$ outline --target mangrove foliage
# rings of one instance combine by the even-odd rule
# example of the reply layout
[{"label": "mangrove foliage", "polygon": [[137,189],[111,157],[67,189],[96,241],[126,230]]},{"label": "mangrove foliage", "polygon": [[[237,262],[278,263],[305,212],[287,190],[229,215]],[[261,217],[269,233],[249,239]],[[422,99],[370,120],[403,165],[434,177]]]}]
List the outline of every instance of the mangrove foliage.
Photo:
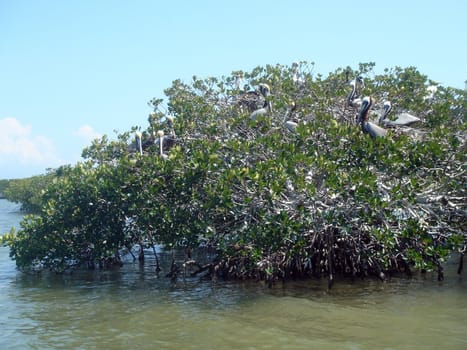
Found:
[{"label": "mangrove foliage", "polygon": [[[442,86],[430,80],[413,67],[385,69],[382,74],[375,73],[373,63],[360,64],[358,68],[339,69],[325,76],[314,73],[313,63],[300,62],[291,66],[271,65],[256,68],[249,72],[237,71],[228,76],[201,78],[194,76],[190,82],[176,80],[165,90],[166,100],[155,98],[148,103],[152,109],[145,127],[138,126],[113,138],[104,136],[83,150],[84,162],[60,168],[40,194],[38,214],[25,217],[18,232],[7,239],[11,256],[21,270],[36,267],[60,272],[80,266],[103,268],[121,263],[123,254],[133,254],[158,244],[167,249],[185,249],[187,258],[182,262],[175,262],[167,275],[174,276],[181,270],[214,278],[265,280],[268,284],[293,278],[327,278],[330,286],[336,277],[375,277],[383,279],[392,274],[409,274],[415,269],[437,272],[443,278],[443,264],[453,252],[466,250],[466,91]],[[377,124],[386,100],[391,101],[392,109],[388,119],[395,118],[398,113],[410,113],[419,119],[414,125],[393,127],[380,123],[387,136],[374,138],[363,132],[357,120],[360,109],[357,98],[371,95],[374,102],[368,118]],[[201,247],[216,252],[210,261],[201,263],[191,258],[190,251]],[[350,101],[349,96],[358,77],[361,83]]]}]

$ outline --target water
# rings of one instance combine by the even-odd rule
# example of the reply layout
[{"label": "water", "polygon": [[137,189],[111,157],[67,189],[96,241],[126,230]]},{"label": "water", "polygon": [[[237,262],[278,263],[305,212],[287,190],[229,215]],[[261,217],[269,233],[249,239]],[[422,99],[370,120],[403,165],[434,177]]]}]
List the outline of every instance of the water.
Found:
[{"label": "water", "polygon": [[[465,274],[460,276],[455,273],[456,264],[447,264],[445,281],[439,283],[434,276],[428,275],[410,279],[394,279],[384,283],[376,281],[338,282],[331,291],[326,291],[326,282],[292,282],[269,289],[259,282],[221,283],[202,282],[195,278],[173,283],[162,274],[158,277],[154,272],[154,261],[150,259],[142,269],[137,263],[128,262],[120,271],[81,272],[70,275],[29,275],[18,272],[8,256],[8,248],[2,247],[0,253],[0,349],[261,349],[467,349],[467,286]],[[17,226],[21,216],[13,204],[0,199],[0,232],[9,231],[10,226]]]}]

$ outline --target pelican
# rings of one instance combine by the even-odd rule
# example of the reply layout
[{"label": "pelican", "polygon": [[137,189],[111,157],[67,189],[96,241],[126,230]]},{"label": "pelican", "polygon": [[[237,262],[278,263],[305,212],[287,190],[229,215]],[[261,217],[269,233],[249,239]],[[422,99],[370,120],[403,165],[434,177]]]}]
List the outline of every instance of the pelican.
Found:
[{"label": "pelican", "polygon": [[284,125],[290,132],[295,133],[298,126],[298,119],[294,117],[292,117],[294,112],[295,111],[297,106],[296,106],[295,102],[292,101],[289,107],[289,109],[285,117]]},{"label": "pelican", "polygon": [[296,86],[301,86],[304,84],[304,80],[303,78],[299,76],[299,63],[297,62],[293,62],[292,65],[292,71],[293,75],[292,77],[293,81]]},{"label": "pelican", "polygon": [[272,112],[272,103],[267,99],[270,94],[270,89],[269,85],[264,83],[260,83],[259,86],[259,90],[260,92],[263,96],[265,100],[264,101],[263,107],[254,111],[250,116],[250,120],[255,120],[260,116],[265,115]]},{"label": "pelican", "polygon": [[137,151],[139,151],[140,155],[143,155],[142,140],[142,133],[138,131],[136,131],[135,134],[135,142]]},{"label": "pelican", "polygon": [[168,137],[164,135],[164,131],[162,130],[158,130],[157,133],[158,137],[155,142],[159,144],[159,155],[164,159],[168,159],[168,155],[165,153],[164,152],[164,148],[165,138]]},{"label": "pelican", "polygon": [[[164,151],[168,152],[174,145],[176,140],[175,138],[175,134],[173,131],[168,135],[165,134],[163,130],[158,130],[157,132],[157,136],[159,136],[155,139],[155,143],[158,144],[159,148],[159,154],[162,158],[167,159],[168,159],[168,154],[164,152]],[[168,119],[168,124],[170,120],[171,119]]]},{"label": "pelican", "polygon": [[237,96],[237,102],[239,106],[242,111],[246,108],[249,112],[252,112],[258,108],[258,102],[260,98],[260,94],[256,91],[246,91],[248,90],[248,85],[245,85],[244,89],[246,92],[242,93],[238,98]]},{"label": "pelican", "polygon": [[436,94],[438,89],[436,85],[430,85],[426,87],[427,94],[424,97],[425,102],[427,100],[431,101],[434,99],[435,95]]},{"label": "pelican", "polygon": [[174,118],[171,116],[166,116],[167,126],[169,130],[169,136],[175,139],[176,136],[175,131],[173,126],[174,124]]},{"label": "pelican", "polygon": [[384,124],[384,125],[396,127],[397,126],[405,126],[420,121],[420,118],[414,116],[406,112],[402,113],[396,115],[396,119],[394,120],[387,119],[388,114],[391,112],[392,108],[391,102],[386,100],[383,104],[383,110],[381,115],[379,119],[379,124]]},{"label": "pelican", "polygon": [[362,101],[361,106],[358,117],[358,122],[361,126],[363,133],[368,133],[373,138],[386,136],[387,130],[384,129],[373,123],[369,121],[369,112],[373,104],[373,100],[370,96],[365,96]]},{"label": "pelican", "polygon": [[236,74],[235,79],[235,84],[236,90],[240,90],[241,88],[241,87],[243,80],[243,73],[239,72],[241,73]]},{"label": "pelican", "polygon": [[358,89],[360,88],[363,90],[365,86],[364,82],[362,77],[357,77],[357,78],[351,81],[350,84],[352,86],[352,90],[347,97],[347,105],[351,107],[360,107],[362,103],[362,100],[363,99],[359,98]]},{"label": "pelican", "polygon": [[298,123],[292,120],[287,120],[284,124],[289,131],[293,133],[295,133],[298,126]]}]

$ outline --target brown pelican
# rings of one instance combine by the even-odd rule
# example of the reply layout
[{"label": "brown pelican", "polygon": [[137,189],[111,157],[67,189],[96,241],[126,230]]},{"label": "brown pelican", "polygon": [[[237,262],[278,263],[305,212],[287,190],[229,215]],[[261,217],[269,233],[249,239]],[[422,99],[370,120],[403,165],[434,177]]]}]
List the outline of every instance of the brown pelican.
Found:
[{"label": "brown pelican", "polygon": [[268,101],[268,97],[270,94],[270,89],[269,85],[264,83],[260,83],[259,86],[259,90],[262,95],[264,98],[264,102],[263,107],[258,109],[251,113],[250,118],[251,120],[255,120],[260,116],[265,115],[272,112],[272,105],[271,101]]},{"label": "brown pelican", "polygon": [[396,115],[395,119],[387,119],[388,114],[391,112],[392,108],[390,101],[385,101],[383,104],[383,109],[381,115],[379,119],[379,124],[383,124],[389,126],[405,126],[420,121],[420,118],[414,116],[406,112],[402,113]]},{"label": "brown pelican", "polygon": [[292,120],[287,120],[284,124],[289,131],[295,133],[298,126],[298,123],[296,121]]},{"label": "brown pelican", "polygon": [[176,136],[174,128],[174,118],[171,116],[167,116],[166,118],[167,126],[169,130],[169,136],[175,139]]},{"label": "brown pelican", "polygon": [[244,91],[246,91],[236,98],[236,102],[242,111],[246,109],[247,110],[251,113],[257,109],[262,105],[263,97],[259,91],[253,90],[247,91],[249,86],[245,84]]},{"label": "brown pelican", "polygon": [[358,117],[358,122],[361,126],[363,133],[369,133],[372,138],[385,136],[387,134],[387,130],[384,129],[373,123],[369,121],[369,112],[373,105],[373,99],[368,96],[363,98],[360,109]]},{"label": "brown pelican", "polygon": [[139,155],[143,155],[142,140],[142,133],[138,131],[136,131],[135,134],[135,140],[136,150],[141,154]]},{"label": "brown pelican", "polygon": [[299,70],[299,63],[297,62],[293,62],[292,65],[292,73],[293,73],[292,77],[293,81],[296,86],[303,86],[304,82],[305,82],[303,78],[304,77],[300,77]]},{"label": "brown pelican", "polygon": [[357,77],[357,78],[351,81],[350,84],[352,86],[352,90],[347,97],[347,105],[351,107],[357,107],[357,108],[361,106],[362,102],[361,98],[359,98],[359,89],[362,90],[364,89],[365,85],[362,77]]},{"label": "brown pelican", "polygon": [[241,72],[237,74],[236,73],[235,80],[235,84],[236,90],[240,90],[242,86],[241,87],[243,80],[243,73]]},{"label": "brown pelican", "polygon": [[159,155],[164,159],[168,159],[168,155],[165,153],[164,152],[164,145],[166,136],[164,135],[164,131],[162,130],[158,130],[157,132],[158,138],[156,139],[156,143],[158,143],[159,147]]},{"label": "brown pelican", "polygon": [[430,85],[426,87],[427,94],[424,96],[424,100],[427,101],[433,101],[438,89],[436,85]]},{"label": "brown pelican", "polygon": [[167,121],[170,129],[170,134],[166,135],[163,130],[158,130],[157,133],[157,137],[154,142],[158,145],[159,149],[159,154],[162,158],[167,159],[168,159],[168,155],[167,153],[174,145],[176,141],[175,134],[172,127],[173,120],[171,117],[167,117]]},{"label": "brown pelican", "polygon": [[295,102],[291,102],[288,111],[285,116],[284,125],[290,132],[295,133],[299,123],[298,119],[293,116],[294,112],[297,108]]}]

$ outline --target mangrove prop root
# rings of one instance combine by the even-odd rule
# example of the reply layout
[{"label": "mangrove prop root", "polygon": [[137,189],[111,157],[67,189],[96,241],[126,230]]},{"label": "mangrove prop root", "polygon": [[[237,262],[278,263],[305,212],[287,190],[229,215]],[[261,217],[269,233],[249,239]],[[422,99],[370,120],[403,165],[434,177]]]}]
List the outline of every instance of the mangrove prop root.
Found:
[{"label": "mangrove prop root", "polygon": [[[392,275],[404,274],[408,276],[412,274],[411,267],[415,262],[408,258],[407,252],[420,251],[422,254],[422,243],[416,240],[400,240],[391,253],[370,234],[365,232],[358,232],[358,236],[346,234],[342,236],[337,227],[328,227],[317,234],[310,235],[300,251],[292,251],[292,243],[284,243],[284,246],[271,253],[264,249],[265,253],[258,260],[257,249],[252,255],[254,244],[253,243],[225,252],[220,252],[214,261],[203,266],[193,261],[186,261],[185,265],[196,267],[196,270],[191,273],[192,277],[208,270],[212,279],[253,279],[265,282],[270,288],[276,281],[292,279],[315,278],[327,278],[328,288],[332,288],[334,282],[337,276],[341,277],[358,278],[374,277],[383,281]],[[430,261],[437,274],[440,281],[444,279],[444,272],[439,257],[432,257]],[[460,261],[460,270],[463,265]]]},{"label": "mangrove prop root", "polygon": [[166,275],[166,277],[171,278],[171,279],[174,283],[177,279],[178,275],[180,272],[181,271],[179,267],[176,263],[175,259],[173,259],[172,262],[170,270]]},{"label": "mangrove prop root", "polygon": [[464,253],[463,251],[460,255],[459,262],[459,264],[457,272],[459,274],[461,274],[463,270],[463,263]]}]

